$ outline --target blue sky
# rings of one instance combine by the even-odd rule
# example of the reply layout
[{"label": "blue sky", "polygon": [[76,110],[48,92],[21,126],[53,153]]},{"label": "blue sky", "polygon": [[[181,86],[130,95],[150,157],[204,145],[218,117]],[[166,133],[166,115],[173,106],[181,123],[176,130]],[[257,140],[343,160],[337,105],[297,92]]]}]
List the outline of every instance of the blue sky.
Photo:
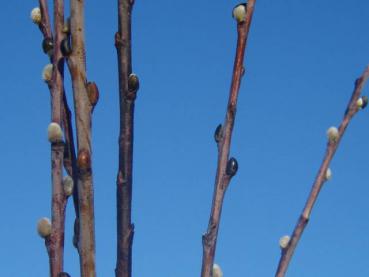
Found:
[{"label": "blue sky", "polygon": [[[280,256],[278,241],[281,236],[291,232],[302,209],[325,150],[326,128],[339,124],[353,88],[353,83],[369,62],[369,2],[365,0],[342,1],[258,0],[246,52],[246,74],[241,87],[231,153],[239,162],[239,171],[232,181],[225,199],[216,257],[226,277],[251,276],[273,276]],[[216,146],[213,140],[214,129],[224,118],[236,42],[236,28],[231,13],[236,1],[163,1],[149,1],[137,0],[133,12],[133,68],[142,80],[136,104],[135,126],[133,219],[136,226],[133,255],[133,276],[159,277],[178,277],[199,276],[202,256],[201,235],[207,227],[216,168]],[[2,151],[0,158],[2,197],[0,204],[1,277],[48,276],[47,254],[43,242],[36,233],[36,222],[41,217],[50,215],[50,147],[45,133],[50,120],[49,91],[41,79],[41,72],[48,59],[41,51],[41,35],[29,18],[29,13],[38,2],[14,0],[2,3],[1,24],[3,28],[0,64],[2,105],[0,117]],[[368,197],[369,139],[368,110],[359,113],[350,125],[332,164],[333,178],[323,189],[309,224],[297,249],[287,276],[294,277],[321,276],[369,276]],[[97,272],[99,276],[113,276],[115,265],[115,181],[117,168],[118,106],[116,53],[113,40],[117,20],[116,1],[86,1],[86,38],[88,78],[99,84],[100,101],[93,114],[93,163],[94,167],[97,258]],[[72,276],[79,276],[78,257],[71,244],[73,213],[72,205],[68,205],[65,268]],[[70,83],[67,79],[67,93],[71,96]],[[364,94],[368,96],[369,88],[364,88]]]}]

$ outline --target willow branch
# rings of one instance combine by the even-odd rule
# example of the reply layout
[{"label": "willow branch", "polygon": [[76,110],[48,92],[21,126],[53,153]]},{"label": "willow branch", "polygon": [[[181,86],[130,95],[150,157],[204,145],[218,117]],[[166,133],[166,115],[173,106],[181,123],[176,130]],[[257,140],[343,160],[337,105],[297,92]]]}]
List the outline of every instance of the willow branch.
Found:
[{"label": "willow branch", "polygon": [[322,187],[326,180],[326,173],[342,138],[348,125],[353,117],[360,109],[357,104],[357,102],[360,97],[363,88],[369,76],[369,65],[360,77],[356,80],[354,90],[341,123],[338,129],[338,138],[335,140],[328,140],[326,151],[323,161],[319,169],[311,190],[303,210],[294,229],[291,237],[287,246],[283,249],[275,277],[281,277],[285,276],[286,271],[294,253],[296,247],[307,225],[311,215],[312,210],[320,192]]},{"label": "willow branch", "polygon": [[47,1],[48,0],[39,0],[39,4],[41,12],[41,23],[38,25],[40,30],[44,37],[45,38],[51,38],[53,37],[52,34],[50,21],[48,8]]},{"label": "willow branch", "polygon": [[91,115],[93,107],[89,99],[87,87],[86,72],[84,24],[84,0],[71,0],[71,30],[72,50],[68,58],[68,64],[71,75],[73,90],[77,136],[77,144],[78,150],[77,161],[78,179],[77,183],[78,191],[79,215],[78,226],[78,249],[80,257],[81,276],[86,277],[91,277],[96,276],[95,267],[95,240],[94,217],[94,202],[93,185],[91,159],[92,152],[91,145]]},{"label": "willow branch", "polygon": [[234,63],[233,74],[226,115],[223,126],[218,127],[215,136],[218,147],[218,160],[212,206],[207,232],[203,236],[202,240],[203,244],[202,277],[211,277],[214,260],[218,232],[224,196],[232,176],[237,172],[237,162],[234,158],[229,159],[230,146],[236,111],[237,100],[241,81],[244,71],[243,61],[244,61],[245,50],[255,4],[256,0],[251,0],[247,3],[246,16],[245,20],[237,23],[237,30],[238,34],[236,54]]},{"label": "willow branch", "polygon": [[[65,140],[64,149],[64,154],[63,161],[64,167],[67,172],[73,179],[75,184],[77,183],[76,158],[71,117],[71,112],[68,104],[66,95],[63,89],[63,99],[61,108],[62,118],[61,122],[63,127]],[[44,0],[40,0],[39,4],[41,11],[42,16],[42,20],[38,27],[43,35],[44,39],[53,39],[53,36],[50,23],[49,17],[49,13],[47,3],[48,2]],[[74,205],[76,216],[76,221],[78,221],[79,214],[78,205],[78,189],[76,185],[73,190],[73,195]],[[48,85],[50,91],[50,95],[52,98],[52,81]],[[50,62],[54,65],[54,58],[52,54],[50,57]],[[74,235],[77,237],[77,234]]]},{"label": "willow branch", "polygon": [[117,50],[118,60],[119,88],[120,114],[119,154],[119,165],[117,178],[117,259],[115,273],[117,277],[130,277],[132,265],[132,246],[134,231],[134,225],[131,221],[132,183],[133,138],[134,108],[136,95],[138,88],[138,79],[136,75],[132,74],[131,55],[131,13],[134,2],[133,0],[118,0],[118,31],[115,35],[115,45]]},{"label": "willow branch", "polygon": [[[64,251],[65,212],[66,202],[66,197],[64,193],[62,181],[63,158],[64,152],[64,143],[59,141],[53,141],[51,145],[52,185],[52,230],[50,240],[50,249],[49,253],[51,273],[51,277],[56,277],[63,271]],[[54,32],[55,36],[54,40],[53,61],[53,73],[51,85],[52,118],[52,122],[56,123],[61,126],[62,117],[63,89],[64,59],[60,51],[60,45],[63,38],[62,30],[64,22],[64,0],[54,0]]]}]

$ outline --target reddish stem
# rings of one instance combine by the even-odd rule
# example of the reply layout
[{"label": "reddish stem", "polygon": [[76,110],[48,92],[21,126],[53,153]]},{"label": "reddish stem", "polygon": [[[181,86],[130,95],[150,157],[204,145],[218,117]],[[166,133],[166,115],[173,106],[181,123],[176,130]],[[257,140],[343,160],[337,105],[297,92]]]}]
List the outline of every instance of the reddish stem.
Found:
[{"label": "reddish stem", "polygon": [[369,76],[369,65],[355,83],[355,87],[350,100],[343,119],[338,129],[339,136],[336,141],[328,141],[326,153],[315,180],[304,208],[300,216],[287,246],[282,252],[277,271],[275,275],[277,277],[284,277],[297,245],[307,225],[311,215],[312,210],[322,187],[326,180],[326,173],[330,163],[333,158],[346,129],[354,115],[360,110],[357,105],[357,101],[361,94],[363,88]]},{"label": "reddish stem", "polygon": [[256,0],[250,0],[247,4],[246,20],[237,24],[237,30],[238,34],[236,54],[233,71],[233,74],[226,116],[223,126],[220,132],[221,134],[218,141],[218,161],[213,199],[210,217],[207,231],[203,236],[203,251],[202,270],[201,277],[211,277],[214,260],[218,232],[224,196],[232,176],[228,175],[226,171],[228,161],[233,127],[235,119],[237,100],[241,81],[244,71],[243,61],[244,61],[245,50],[255,4]]}]

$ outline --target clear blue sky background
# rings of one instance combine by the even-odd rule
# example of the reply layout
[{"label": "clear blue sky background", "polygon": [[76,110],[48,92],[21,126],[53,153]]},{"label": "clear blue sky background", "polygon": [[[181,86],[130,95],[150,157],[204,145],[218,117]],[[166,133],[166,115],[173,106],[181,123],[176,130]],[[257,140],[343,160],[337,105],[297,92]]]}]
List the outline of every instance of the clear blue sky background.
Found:
[{"label": "clear blue sky background", "polygon": [[[278,241],[280,236],[290,233],[304,204],[325,150],[327,127],[339,124],[353,88],[353,83],[369,61],[369,2],[365,0],[342,1],[258,0],[247,48],[246,73],[241,88],[231,153],[239,162],[239,172],[232,182],[225,199],[216,258],[226,277],[252,276],[256,277],[273,276],[280,256]],[[213,138],[213,130],[224,118],[236,43],[236,28],[230,12],[237,1],[183,1],[165,0],[151,1],[137,0],[133,14],[133,66],[142,81],[136,104],[135,126],[133,219],[136,226],[133,250],[133,274],[138,277],[180,277],[199,276],[202,255],[201,236],[207,226],[214,183],[217,151]],[[0,235],[0,277],[48,276],[48,260],[43,242],[36,233],[36,221],[43,216],[50,216],[50,148],[45,131],[50,121],[50,106],[48,89],[41,79],[41,72],[48,59],[41,51],[41,34],[29,18],[30,11],[38,1],[3,1],[0,22],[2,27],[0,76],[1,106],[0,112],[1,144],[0,166],[1,170]],[[368,170],[369,166],[369,111],[365,110],[353,119],[332,164],[333,178],[324,188],[288,272],[288,277],[335,276],[369,276],[369,200]],[[116,53],[113,40],[117,18],[116,1],[86,1],[86,38],[88,77],[99,85],[101,97],[93,116],[93,133],[97,261],[97,273],[102,277],[114,275],[116,234],[115,219],[115,181],[117,169],[118,106]],[[69,204],[67,218],[65,269],[73,276],[79,276],[78,257],[71,243],[72,236],[73,208]],[[72,91],[67,80],[68,97]]]}]

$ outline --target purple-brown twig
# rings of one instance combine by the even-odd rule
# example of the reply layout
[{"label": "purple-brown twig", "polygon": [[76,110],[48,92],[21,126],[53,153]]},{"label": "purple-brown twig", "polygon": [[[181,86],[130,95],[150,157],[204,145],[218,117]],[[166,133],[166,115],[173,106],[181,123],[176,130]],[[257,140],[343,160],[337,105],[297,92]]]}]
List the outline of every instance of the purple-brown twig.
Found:
[{"label": "purple-brown twig", "polygon": [[79,214],[79,220],[77,220],[77,227],[78,237],[77,244],[80,257],[80,262],[81,276],[86,276],[91,277],[96,276],[95,265],[95,237],[94,214],[94,201],[91,156],[92,152],[91,143],[91,116],[95,103],[91,104],[87,88],[88,86],[86,75],[86,64],[84,38],[84,0],[72,0],[70,6],[71,15],[70,26],[71,39],[72,41],[71,51],[68,55],[68,65],[71,76],[72,82],[74,101],[78,151],[77,159],[78,181],[77,179]]},{"label": "purple-brown twig", "polygon": [[244,21],[238,21],[237,28],[238,36],[236,54],[233,71],[233,74],[226,116],[223,126],[218,127],[215,135],[218,146],[218,160],[212,206],[207,232],[203,236],[203,244],[202,277],[211,277],[216,247],[217,237],[219,226],[224,196],[231,179],[237,169],[237,161],[234,159],[229,159],[229,154],[232,134],[235,118],[237,101],[241,80],[245,70],[243,65],[246,45],[256,0],[250,0],[247,4],[246,15]]},{"label": "purple-brown twig", "polygon": [[117,259],[115,273],[116,277],[130,277],[132,265],[132,244],[134,232],[134,225],[131,221],[132,183],[133,138],[134,108],[136,95],[139,85],[138,77],[132,73],[131,54],[131,13],[134,2],[133,0],[118,0],[118,31],[115,35],[115,44],[117,51],[118,58],[119,90],[120,114],[119,154],[119,165],[117,178]]},{"label": "purple-brown twig", "polygon": [[326,180],[326,173],[329,167],[329,165],[336,151],[348,125],[353,117],[360,109],[357,102],[360,97],[363,88],[369,77],[369,65],[360,77],[356,80],[354,90],[342,121],[338,129],[338,135],[336,140],[328,140],[326,152],[322,163],[319,170],[304,208],[300,216],[287,246],[283,248],[277,271],[275,275],[277,277],[284,277],[296,247],[309,220],[314,205],[321,189]]}]

